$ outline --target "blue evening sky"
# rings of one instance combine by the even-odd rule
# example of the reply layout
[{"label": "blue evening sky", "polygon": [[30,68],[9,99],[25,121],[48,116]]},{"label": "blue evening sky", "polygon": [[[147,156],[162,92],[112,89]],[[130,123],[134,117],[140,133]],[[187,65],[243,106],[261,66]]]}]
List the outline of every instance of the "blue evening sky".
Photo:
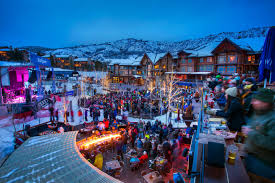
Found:
[{"label": "blue evening sky", "polygon": [[177,41],[204,36],[210,34],[232,31],[239,31],[254,27],[267,26],[275,25],[275,0],[166,0],[75,0],[0,0],[0,45],[10,45],[17,46],[30,45],[50,47],[54,48],[58,47],[71,46],[80,44],[97,43],[127,38],[135,38],[149,40],[154,40]]}]

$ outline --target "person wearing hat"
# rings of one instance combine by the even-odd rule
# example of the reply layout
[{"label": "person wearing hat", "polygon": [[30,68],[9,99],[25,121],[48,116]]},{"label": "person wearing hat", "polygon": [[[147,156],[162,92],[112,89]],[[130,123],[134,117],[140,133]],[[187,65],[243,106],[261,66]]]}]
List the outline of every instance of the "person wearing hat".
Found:
[{"label": "person wearing hat", "polygon": [[247,135],[246,143],[245,148],[247,152],[247,156],[245,160],[248,173],[253,182],[275,182],[275,121],[274,100],[275,92],[269,89],[261,88],[255,95],[254,93],[251,103],[255,114],[251,117],[250,126],[243,127],[242,132]]},{"label": "person wearing hat", "polygon": [[250,82],[245,82],[246,85],[243,87],[243,91],[244,89],[242,96],[241,94],[241,99],[244,111],[245,119],[246,123],[249,123],[249,120],[253,114],[253,108],[251,103],[253,95],[257,92],[257,85],[255,84],[250,84],[253,82],[251,81],[252,82],[248,81]]},{"label": "person wearing hat", "polygon": [[227,102],[224,110],[214,111],[216,110],[206,110],[206,113],[212,115],[223,117],[227,119],[227,125],[231,132],[232,131],[241,131],[241,127],[244,123],[244,119],[243,110],[242,106],[238,97],[237,98],[238,92],[236,87],[232,87],[225,90],[225,95]]}]

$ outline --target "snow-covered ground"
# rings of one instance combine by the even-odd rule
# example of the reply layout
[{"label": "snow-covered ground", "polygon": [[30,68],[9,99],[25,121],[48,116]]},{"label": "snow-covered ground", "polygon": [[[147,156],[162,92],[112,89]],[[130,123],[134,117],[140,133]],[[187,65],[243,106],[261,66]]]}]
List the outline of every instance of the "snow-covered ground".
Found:
[{"label": "snow-covered ground", "polygon": [[[23,124],[17,124],[13,125],[12,117],[10,115],[9,117],[2,120],[1,119],[0,128],[0,160],[8,154],[12,152],[14,149],[14,135],[13,135],[15,131],[23,130]],[[59,109],[59,121],[64,121],[64,107],[68,108],[68,106],[71,100],[72,102],[72,106],[74,113],[74,120],[71,119],[71,116],[68,117],[68,122],[70,125],[74,125],[83,124],[84,122],[84,109],[82,108],[83,115],[79,117],[76,112],[81,108],[78,107],[77,102],[79,97],[77,95],[76,97],[72,96],[68,96],[65,103],[65,97],[61,98],[61,102],[56,102],[55,105],[55,109]],[[156,120],[160,121],[164,124],[166,124],[167,115],[166,114],[154,118],[153,120],[143,119],[138,118],[128,117],[128,121],[133,122],[138,122],[141,120],[152,123]],[[35,119],[25,123],[26,124],[24,125],[29,124],[32,126],[36,125],[40,123],[46,122],[50,120],[49,117],[43,117],[39,119]],[[184,123],[175,123],[175,119],[177,118],[177,113],[172,113],[172,123],[173,127],[178,128],[182,128],[186,127]],[[105,91],[102,86],[94,85],[92,86],[96,88],[98,93],[104,93]],[[199,104],[194,103],[194,114],[197,114],[199,111]],[[103,110],[100,110],[101,114],[99,120],[102,121],[103,119]],[[88,111],[88,121],[92,121],[92,118],[90,116]],[[70,83],[67,83],[66,82],[67,86],[71,87],[73,85],[70,81]],[[118,120],[122,116],[117,116]],[[197,124],[195,121],[192,125]]]}]

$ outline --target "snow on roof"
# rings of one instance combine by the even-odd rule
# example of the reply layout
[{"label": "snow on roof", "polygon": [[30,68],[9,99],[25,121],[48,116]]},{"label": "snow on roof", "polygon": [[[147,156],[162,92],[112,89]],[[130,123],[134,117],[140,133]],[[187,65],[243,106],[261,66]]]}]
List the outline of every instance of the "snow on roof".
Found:
[{"label": "snow on roof", "polygon": [[210,72],[165,72],[165,74],[183,74],[198,75],[207,75],[212,73]]},{"label": "snow on roof", "polygon": [[28,63],[24,62],[14,62],[4,61],[0,61],[0,67],[4,67],[15,66],[33,66],[33,64],[29,62]]},{"label": "snow on roof", "polygon": [[103,182],[109,183],[114,182],[120,182],[120,181],[99,170],[91,164],[82,156],[77,147],[76,142],[77,131],[33,137],[31,137],[26,141],[17,149],[13,152],[0,169],[0,182],[80,182],[86,182],[90,183]]},{"label": "snow on roof", "polygon": [[146,53],[151,60],[154,64],[161,58],[165,56],[167,53],[167,52],[163,53]]},{"label": "snow on roof", "polygon": [[79,74],[84,77],[93,77],[99,79],[105,78],[106,77],[108,72],[94,71],[89,72],[83,71],[78,71]]},{"label": "snow on roof", "polygon": [[45,55],[41,57],[47,58],[51,57],[51,55]]},{"label": "snow on roof", "polygon": [[55,55],[56,58],[66,58],[70,57],[70,55]]},{"label": "snow on roof", "polygon": [[7,48],[0,48],[0,51],[11,51],[11,49]]},{"label": "snow on roof", "polygon": [[177,58],[178,58],[178,53],[180,52],[172,52],[174,53],[170,53],[174,59]]},{"label": "snow on roof", "polygon": [[243,49],[250,51],[258,52],[261,51],[264,45],[265,39],[265,37],[256,37],[252,38],[236,39],[231,39],[232,43],[233,42]]},{"label": "snow on roof", "polygon": [[187,57],[200,57],[213,56],[211,52],[222,42],[220,41],[215,41],[213,42],[208,44],[204,47],[201,48],[197,50],[186,50],[187,53],[191,53],[192,54]]},{"label": "snow on roof", "polygon": [[[72,71],[73,73],[73,70],[67,69],[58,68],[54,68],[54,71]],[[53,69],[51,68],[45,68],[45,70],[50,71]]]},{"label": "snow on roof", "polygon": [[74,59],[74,61],[88,61],[90,59],[88,58],[78,58]]},{"label": "snow on roof", "polygon": [[132,56],[133,57],[130,57],[126,59],[110,59],[105,61],[110,61],[110,64],[108,65],[113,65],[117,64],[122,65],[131,65],[135,66],[140,64],[140,62],[143,57],[144,56],[140,56],[136,57]]},{"label": "snow on roof", "polygon": [[[266,37],[256,37],[252,38],[234,39],[230,39],[230,41],[231,41],[237,45],[242,49],[248,50],[249,51],[258,52],[262,50],[264,44],[265,38]],[[206,45],[206,46],[196,50],[184,50],[188,53],[190,53],[192,54],[187,57],[200,57],[213,56],[211,52],[223,41],[215,41]]]}]

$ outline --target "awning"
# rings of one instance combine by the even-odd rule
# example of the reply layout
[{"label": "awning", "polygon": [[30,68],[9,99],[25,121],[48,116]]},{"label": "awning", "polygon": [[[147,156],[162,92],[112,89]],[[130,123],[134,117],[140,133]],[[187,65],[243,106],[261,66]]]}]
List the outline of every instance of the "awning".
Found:
[{"label": "awning", "polygon": [[0,182],[72,182],[82,182],[95,183],[102,182],[106,183],[121,182],[101,171],[88,162],[80,153],[76,145],[76,136],[78,132],[74,131],[75,132],[69,132],[33,137],[30,138],[25,142],[16,150],[11,155],[0,169]]},{"label": "awning", "polygon": [[209,75],[212,73],[210,72],[165,72],[165,74],[175,74],[182,75],[180,74],[185,75],[183,74],[189,75],[187,74],[192,75]]},{"label": "awning", "polygon": [[141,78],[143,76],[137,75],[133,75],[133,77],[137,78]]}]

